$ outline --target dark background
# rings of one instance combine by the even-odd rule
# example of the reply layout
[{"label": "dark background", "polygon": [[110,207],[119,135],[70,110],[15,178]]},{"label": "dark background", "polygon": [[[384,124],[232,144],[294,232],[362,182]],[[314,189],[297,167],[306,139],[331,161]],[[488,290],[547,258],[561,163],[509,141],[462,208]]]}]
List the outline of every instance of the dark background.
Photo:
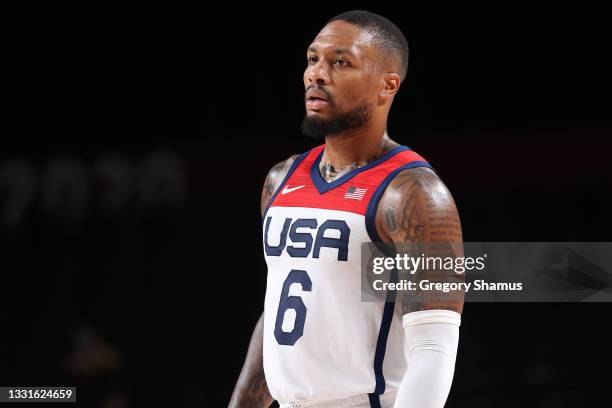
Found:
[{"label": "dark background", "polygon": [[[266,270],[261,251],[259,193],[269,167],[316,144],[300,135],[305,49],[328,18],[348,9],[365,8],[391,18],[406,34],[412,49],[409,72],[390,115],[390,137],[415,149],[432,163],[455,197],[461,215],[465,241],[609,241],[612,176],[609,153],[612,126],[608,56],[612,27],[609,13],[586,2],[412,2],[384,7],[381,2],[332,6],[322,3],[244,6],[229,2],[216,6],[159,1],[151,3],[28,4],[3,13],[8,22],[2,52],[7,94],[0,153],[0,238],[2,245],[2,322],[0,385],[78,385],[79,406],[111,408],[145,406],[225,407],[241,366],[252,328],[262,310]],[[612,354],[609,347],[609,303],[528,304],[466,304],[455,376],[447,407],[594,406],[610,395]]]}]

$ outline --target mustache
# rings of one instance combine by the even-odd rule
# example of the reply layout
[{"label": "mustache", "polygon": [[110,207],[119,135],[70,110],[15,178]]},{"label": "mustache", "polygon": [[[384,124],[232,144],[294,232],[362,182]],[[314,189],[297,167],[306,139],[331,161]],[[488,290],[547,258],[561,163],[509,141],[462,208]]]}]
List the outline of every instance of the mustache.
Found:
[{"label": "mustache", "polygon": [[319,85],[313,84],[314,85],[310,85],[305,89],[304,98],[305,100],[306,98],[306,94],[309,90],[314,89],[318,90],[325,94],[325,95],[327,99],[331,106],[333,103],[333,99],[331,95],[328,90]]}]

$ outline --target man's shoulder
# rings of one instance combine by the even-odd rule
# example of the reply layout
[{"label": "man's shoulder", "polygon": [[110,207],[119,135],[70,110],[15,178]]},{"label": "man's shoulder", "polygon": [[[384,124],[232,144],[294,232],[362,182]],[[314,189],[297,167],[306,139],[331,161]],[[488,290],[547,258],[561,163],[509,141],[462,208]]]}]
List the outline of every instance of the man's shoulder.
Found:
[{"label": "man's shoulder", "polygon": [[424,166],[405,169],[399,172],[390,182],[381,198],[381,205],[400,206],[407,201],[415,201],[419,200],[425,205],[433,201],[437,202],[452,201],[451,193],[436,172],[429,167]]},{"label": "man's shoulder", "polygon": [[291,166],[300,155],[298,154],[294,154],[286,159],[281,161],[277,163],[269,170],[266,178],[271,181],[275,181],[278,183],[280,183],[284,177],[285,177]]},{"label": "man's shoulder", "polygon": [[[376,217],[377,232],[388,239],[394,241],[400,240],[409,241],[425,241],[423,234],[432,224],[440,224],[439,220],[452,219],[452,224],[460,225],[459,223],[456,205],[450,192],[440,178],[430,167],[416,167],[403,170],[397,174],[389,184],[381,198],[377,208]],[[457,235],[455,231],[452,235]]]},{"label": "man's shoulder", "polygon": [[275,191],[279,188],[282,181],[295,161],[301,155],[295,154],[288,158],[275,164],[268,172],[263,187],[261,197],[261,211],[264,212]]},{"label": "man's shoulder", "polygon": [[428,190],[434,188],[446,187],[438,175],[432,168],[424,166],[402,169],[390,182],[387,191],[399,191],[408,192],[416,190]]}]

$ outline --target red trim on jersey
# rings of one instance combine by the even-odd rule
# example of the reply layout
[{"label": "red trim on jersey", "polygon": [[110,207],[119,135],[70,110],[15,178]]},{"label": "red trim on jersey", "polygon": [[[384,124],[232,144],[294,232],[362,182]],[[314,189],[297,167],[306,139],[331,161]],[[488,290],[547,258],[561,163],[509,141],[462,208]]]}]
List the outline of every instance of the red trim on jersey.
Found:
[{"label": "red trim on jersey", "polygon": [[[312,149],[280,188],[278,193],[270,206],[315,208],[344,211],[365,215],[368,204],[376,189],[387,176],[399,167],[418,161],[426,162],[424,158],[410,150],[402,151],[370,168],[360,172],[351,178],[334,188],[321,194],[317,189],[311,177],[311,169],[317,158],[326,146],[322,145]],[[354,172],[360,170],[355,168]]]}]

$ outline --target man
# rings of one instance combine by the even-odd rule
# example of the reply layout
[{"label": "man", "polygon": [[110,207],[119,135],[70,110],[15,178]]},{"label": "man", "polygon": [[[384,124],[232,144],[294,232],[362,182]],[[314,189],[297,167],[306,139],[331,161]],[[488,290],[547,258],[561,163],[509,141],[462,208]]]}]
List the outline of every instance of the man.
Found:
[{"label": "man", "polygon": [[401,302],[362,302],[360,290],[361,246],[362,242],[461,244],[462,234],[456,207],[449,192],[424,159],[409,149],[392,141],[386,133],[388,113],[407,71],[408,45],[401,31],[385,17],[364,11],[350,11],[333,18],[319,33],[307,50],[307,65],[304,75],[306,113],[302,126],[304,133],[325,140],[325,144],[276,165],[268,174],[261,198],[265,252],[268,274],[264,313],[254,331],[246,360],[230,403],[231,408],[268,407],[275,398],[282,407],[392,407],[418,408],[443,407],[452,383],[463,298],[412,301],[406,295]]}]

